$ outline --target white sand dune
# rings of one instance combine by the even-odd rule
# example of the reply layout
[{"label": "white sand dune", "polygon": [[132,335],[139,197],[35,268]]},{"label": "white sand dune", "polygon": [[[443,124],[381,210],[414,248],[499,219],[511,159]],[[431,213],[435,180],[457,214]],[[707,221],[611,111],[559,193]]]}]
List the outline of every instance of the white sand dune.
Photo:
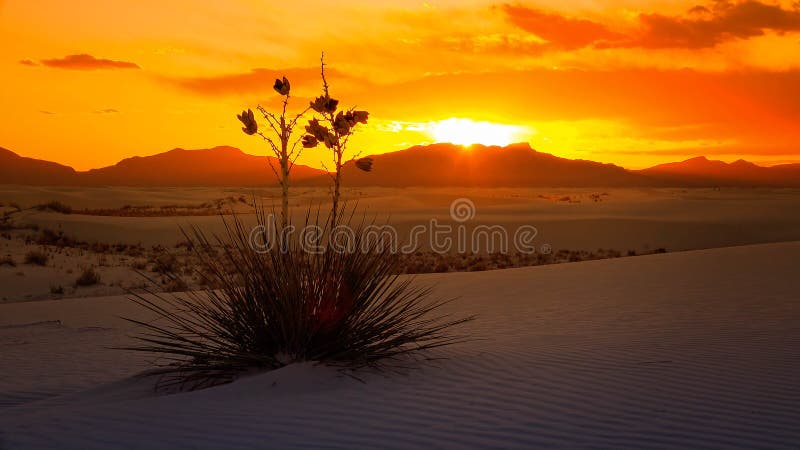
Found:
[{"label": "white sand dune", "polygon": [[448,307],[456,314],[477,314],[480,318],[467,326],[477,341],[442,349],[433,355],[447,358],[404,374],[360,373],[363,383],[327,368],[304,364],[241,379],[227,386],[161,397],[152,393],[152,379],[131,377],[146,367],[146,358],[106,348],[126,342],[131,329],[115,316],[140,314],[131,304],[120,297],[2,304],[0,312],[0,448],[371,448],[399,447],[590,448],[797,448],[800,444],[800,270],[800,241],[478,273],[419,276],[419,282],[438,282],[437,294],[461,297]]}]

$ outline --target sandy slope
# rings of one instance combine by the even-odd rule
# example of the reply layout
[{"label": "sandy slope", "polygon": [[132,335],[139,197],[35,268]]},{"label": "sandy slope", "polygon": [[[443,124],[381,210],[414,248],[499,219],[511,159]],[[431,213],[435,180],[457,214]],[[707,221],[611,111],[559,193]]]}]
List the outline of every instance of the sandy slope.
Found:
[{"label": "sandy slope", "polygon": [[128,377],[144,367],[144,359],[105,348],[125,341],[128,330],[115,316],[137,313],[122,298],[97,298],[0,305],[0,448],[110,448],[405,447],[796,448],[800,440],[800,353],[800,281],[796,262],[800,259],[800,242],[793,242],[479,273],[461,273],[420,277],[421,282],[437,281],[440,296],[461,295],[452,310],[481,316],[469,329],[479,340],[440,351],[447,359],[404,375],[362,374],[365,384],[321,367],[296,365],[209,390],[161,397],[153,395],[148,380]]}]

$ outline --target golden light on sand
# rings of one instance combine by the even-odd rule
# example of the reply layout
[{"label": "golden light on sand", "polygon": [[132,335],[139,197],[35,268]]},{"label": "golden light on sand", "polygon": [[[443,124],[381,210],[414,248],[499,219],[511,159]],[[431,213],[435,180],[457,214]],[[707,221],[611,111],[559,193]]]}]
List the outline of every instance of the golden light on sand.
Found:
[{"label": "golden light on sand", "polygon": [[460,145],[469,145],[476,144],[506,146],[518,140],[522,134],[524,128],[517,126],[478,121],[461,118],[452,118],[432,123],[429,129],[432,138],[437,142],[447,142]]}]

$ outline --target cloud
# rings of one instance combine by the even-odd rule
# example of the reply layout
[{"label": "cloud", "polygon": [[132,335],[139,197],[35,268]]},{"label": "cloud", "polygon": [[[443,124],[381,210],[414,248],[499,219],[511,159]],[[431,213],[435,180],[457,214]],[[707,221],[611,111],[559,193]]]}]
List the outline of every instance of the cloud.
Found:
[{"label": "cloud", "polygon": [[636,27],[628,30],[613,30],[604,24],[581,18],[574,18],[517,5],[504,5],[500,7],[510,23],[549,42],[554,49],[571,50],[588,47],[606,48],[685,49],[712,48],[720,44],[737,39],[747,39],[764,35],[768,31],[777,33],[800,32],[800,5],[796,3],[787,9],[778,4],[765,3],[757,0],[734,1],[728,0],[713,0],[710,4],[693,6],[684,15],[666,15],[658,13],[640,13],[636,20]]},{"label": "cloud", "polygon": [[506,5],[499,6],[511,23],[524,30],[546,41],[556,48],[568,50],[582,48],[604,41],[621,39],[621,35],[612,31],[603,24],[585,19],[565,17],[556,13],[551,13],[516,5]]},{"label": "cloud", "polygon": [[[203,77],[165,78],[167,82],[186,90],[199,94],[209,96],[218,96],[242,94],[248,94],[271,93],[275,79],[285,76],[289,79],[295,93],[299,89],[308,90],[311,96],[321,89],[320,70],[317,66],[313,68],[293,68],[282,70],[259,68],[246,72]],[[329,82],[338,89],[348,88],[357,85],[363,86],[367,84],[364,80],[359,80],[334,69],[326,68],[325,72]]]},{"label": "cloud", "polygon": [[131,62],[97,58],[88,54],[76,54],[66,56],[62,58],[49,59],[41,60],[40,63],[45,66],[53,68],[77,70],[119,69],[138,69],[142,68],[138,64]]},{"label": "cloud", "polygon": [[92,112],[94,113],[97,114],[115,114],[120,112],[119,110],[111,108],[107,108],[107,109],[96,110]]},{"label": "cloud", "polygon": [[797,151],[796,146],[775,146],[755,145],[751,143],[741,143],[733,142],[726,145],[702,146],[703,147],[694,146],[678,147],[667,149],[661,149],[613,150],[605,150],[601,153],[608,153],[620,155],[628,155],[671,156],[697,155],[714,156],[727,156],[736,155],[737,157],[748,156],[793,156],[797,155]]},{"label": "cloud", "polygon": [[[778,73],[766,71],[716,72],[711,73],[688,70],[631,69],[623,70],[562,70],[534,69],[523,71],[448,74],[421,78],[413,81],[375,87],[367,92],[349,97],[357,104],[366,104],[375,117],[391,117],[395,120],[415,121],[438,120],[452,117],[454,111],[473,120],[502,121],[514,120],[523,123],[610,121],[625,124],[635,130],[641,130],[642,136],[659,141],[737,140],[757,147],[768,144],[775,147],[795,146],[800,136],[800,71]],[[616,130],[610,129],[601,132],[618,137]],[[570,131],[562,131],[549,138],[557,139]]]},{"label": "cloud", "polygon": [[38,66],[38,63],[30,59],[24,59],[19,61],[19,64],[29,66]]},{"label": "cloud", "polygon": [[639,15],[639,20],[642,30],[620,46],[651,48],[709,48],[734,39],[746,39],[763,35],[768,31],[783,33],[800,31],[800,12],[797,8],[785,9],[777,4],[769,4],[752,0],[737,2],[719,0],[708,6],[699,5],[691,9],[687,16],[668,16],[655,13]]}]

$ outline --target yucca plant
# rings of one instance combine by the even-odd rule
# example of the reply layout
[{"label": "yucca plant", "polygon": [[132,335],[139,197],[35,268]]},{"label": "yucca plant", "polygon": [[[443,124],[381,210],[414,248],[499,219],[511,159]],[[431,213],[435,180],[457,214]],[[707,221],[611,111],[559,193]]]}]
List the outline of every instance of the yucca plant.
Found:
[{"label": "yucca plant", "polygon": [[[333,184],[332,191],[332,203],[331,214],[335,222],[339,211],[342,168],[345,162],[345,154],[349,140],[358,126],[367,124],[369,116],[368,111],[351,108],[345,111],[339,108],[339,100],[330,96],[330,88],[325,73],[324,52],[320,59],[321,68],[320,72],[323,90],[322,94],[310,103],[310,109],[317,113],[320,117],[311,119],[306,127],[307,134],[302,137],[302,144],[304,148],[314,148],[322,144],[332,152],[333,168],[330,172]],[[356,167],[367,172],[372,171],[373,158],[364,158],[356,161]]]},{"label": "yucca plant", "polygon": [[[195,227],[185,233],[200,263],[198,273],[209,288],[203,291],[175,294],[148,293],[134,296],[134,301],[156,314],[157,320],[150,322],[127,319],[145,329],[137,338],[141,344],[128,349],[161,355],[155,373],[164,375],[158,385],[193,389],[228,382],[244,372],[275,369],[296,362],[311,361],[349,369],[388,368],[404,364],[405,357],[429,349],[462,341],[466,336],[450,334],[450,328],[468,321],[473,317],[455,318],[438,311],[448,300],[432,300],[430,288],[417,286],[410,277],[400,277],[400,259],[383,240],[365,232],[366,220],[354,220],[354,212],[320,223],[319,215],[306,214],[306,229],[317,229],[317,235],[310,240],[300,234],[273,236],[266,230],[275,229],[274,219],[261,208],[256,208],[257,228],[250,228],[237,216],[225,219],[226,233],[210,239]],[[350,227],[350,239],[345,252],[335,244],[331,231],[338,227]]]},{"label": "yucca plant", "polygon": [[295,126],[310,108],[310,106],[292,117],[286,114],[290,99],[291,86],[289,80],[284,76],[280,79],[276,79],[272,89],[282,97],[282,108],[279,114],[273,113],[258,104],[257,108],[271,129],[271,133],[266,134],[260,130],[254,114],[250,108],[241,112],[236,118],[243,124],[242,131],[248,135],[261,137],[269,146],[279,165],[279,170],[274,167],[271,160],[267,160],[272,171],[281,187],[281,223],[284,227],[288,224],[289,208],[289,196],[290,174],[295,162],[299,158],[303,147],[297,145],[301,142],[301,138],[296,139],[292,138]]}]

